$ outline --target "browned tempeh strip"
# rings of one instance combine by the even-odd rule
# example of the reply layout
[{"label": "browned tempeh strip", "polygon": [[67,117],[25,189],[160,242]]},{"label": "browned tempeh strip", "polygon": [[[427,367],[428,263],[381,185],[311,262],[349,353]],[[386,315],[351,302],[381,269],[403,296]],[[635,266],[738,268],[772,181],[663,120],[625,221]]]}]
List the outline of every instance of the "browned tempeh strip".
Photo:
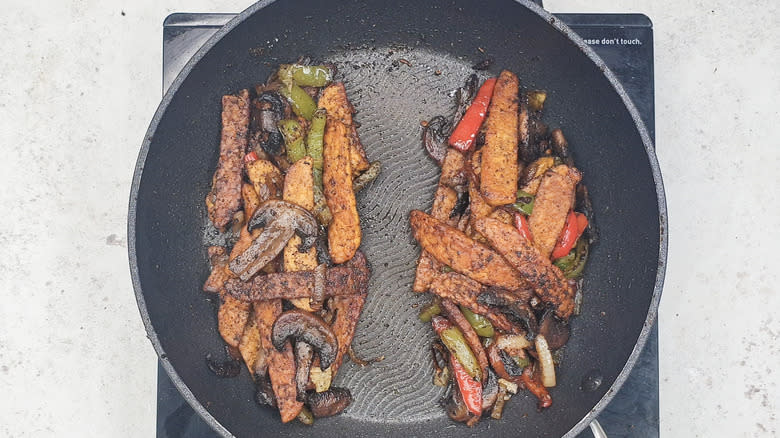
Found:
[{"label": "browned tempeh strip", "polygon": [[470,238],[461,231],[418,210],[413,210],[410,215],[410,219],[415,239],[419,242],[423,249],[440,262],[480,283],[510,289],[515,289],[523,285],[524,281],[498,254],[486,246]]},{"label": "browned tempeh strip", "polygon": [[477,302],[477,297],[484,291],[485,287],[479,283],[455,272],[450,272],[437,275],[431,283],[430,292],[442,298],[451,300],[457,304],[465,306],[474,312],[482,315],[489,319],[495,329],[510,333],[518,331],[503,314],[501,314],[487,306]]},{"label": "browned tempeh strip", "polygon": [[251,303],[240,301],[224,291],[224,289],[219,292],[220,300],[220,304],[218,312],[218,328],[222,337],[227,344],[233,347],[238,347],[251,311]]},{"label": "browned tempeh strip", "polygon": [[[312,161],[311,157],[306,156],[291,165],[286,174],[284,182],[283,199],[296,204],[310,211],[314,208]],[[305,270],[313,270],[317,265],[317,249],[313,246],[307,251],[301,253],[298,249],[302,241],[299,236],[295,235],[288,242],[283,251],[283,267],[285,272],[289,272]],[[292,304],[303,310],[312,311],[308,298],[292,300]]]},{"label": "browned tempeh strip", "polygon": [[329,114],[324,136],[323,167],[323,190],[327,204],[333,218],[328,228],[328,241],[331,258],[335,263],[342,263],[352,258],[360,244],[362,236],[354,192],[352,188],[352,179],[350,159],[350,140],[348,134],[348,126]]},{"label": "browned tempeh strip", "polygon": [[370,165],[365,151],[354,124],[353,123],[350,127],[349,137],[350,135],[350,165],[353,176],[356,176],[367,169]]},{"label": "browned tempeh strip", "polygon": [[466,182],[463,174],[463,170],[466,163],[466,160],[462,153],[453,148],[448,148],[448,149],[441,167],[441,172],[439,184],[453,188]]},{"label": "browned tempeh strip", "polygon": [[[413,283],[413,291],[422,293],[427,290],[434,275],[441,270],[442,265],[431,256],[423,249],[417,263],[415,279]],[[431,215],[436,218],[443,221],[447,221],[451,212],[454,207],[457,200],[457,193],[451,188],[440,184],[434,196],[433,205],[431,209]]]},{"label": "browned tempeh strip", "polygon": [[251,376],[254,378],[255,366],[261,348],[260,341],[260,336],[254,311],[252,310],[249,318],[241,338],[238,348]]},{"label": "browned tempeh strip", "polygon": [[203,289],[205,292],[218,293],[224,285],[225,281],[230,278],[229,272],[226,268],[228,263],[228,254],[225,248],[220,246],[210,246],[208,249],[208,256],[211,267],[211,273],[204,284]]},{"label": "browned tempeh strip", "polygon": [[519,79],[512,73],[504,69],[500,74],[496,83],[490,106],[486,124],[485,144],[482,149],[480,181],[481,180],[480,190],[486,201],[493,206],[504,205],[514,202],[516,198],[518,175],[517,155],[518,151],[518,97]]},{"label": "browned tempeh strip", "polygon": [[529,227],[536,247],[543,256],[549,258],[557,240],[562,230],[569,211],[573,206],[575,197],[576,186],[581,179],[581,174],[576,168],[563,165],[559,165],[547,171],[542,179],[537,192],[532,213],[529,218]]},{"label": "browned tempeh strip", "polygon": [[572,315],[574,307],[574,293],[559,268],[553,265],[547,257],[541,255],[539,251],[512,226],[491,218],[484,218],[477,221],[475,225],[478,232],[487,238],[491,245],[526,279],[540,299],[555,306],[556,315],[566,320]]},{"label": "browned tempeh strip", "polygon": [[482,376],[486,379],[488,375],[487,369],[489,365],[488,357],[477,334],[474,329],[457,306],[450,300],[445,299],[441,301],[442,307],[447,315],[448,319],[459,328],[472,351],[476,357],[479,364],[482,370]]},{"label": "browned tempeh strip", "polygon": [[344,356],[348,351],[351,345],[359,318],[367,296],[365,289],[356,295],[346,296],[335,296],[331,301],[331,309],[336,312],[336,318],[332,325],[332,329],[338,340],[338,348],[336,358],[331,366],[332,374],[334,377],[343,361]]},{"label": "browned tempeh strip", "polygon": [[[460,152],[453,148],[449,148],[443,160],[439,182],[431,210],[431,216],[446,222],[457,200],[457,194],[452,187],[455,183],[462,179],[462,171],[465,164],[465,158]],[[423,249],[418,260],[413,288],[414,292],[424,292],[428,289],[433,275],[441,270],[442,265],[432,257]]]},{"label": "browned tempeh strip", "polygon": [[297,387],[295,381],[295,364],[293,351],[290,341],[286,342],[284,350],[280,352],[274,348],[271,339],[272,326],[282,311],[281,300],[269,300],[256,303],[255,308],[256,319],[260,340],[261,347],[268,360],[268,372],[281,416],[282,422],[286,423],[296,418],[303,407],[303,403],[297,400]]},{"label": "browned tempeh strip", "polygon": [[248,131],[250,110],[248,90],[241,90],[237,96],[232,95],[222,96],[222,126],[219,161],[214,176],[212,189],[207,196],[206,202],[210,218],[215,227],[223,230],[232,220],[234,214],[241,208],[241,194],[243,159],[246,150],[248,139],[247,135]]},{"label": "browned tempeh strip", "polygon": [[[237,299],[248,302],[259,300],[309,298],[314,287],[314,270],[292,272],[275,273],[253,277],[248,283],[235,278],[228,280],[225,284],[225,290],[231,295]],[[344,265],[346,266],[336,266],[327,270],[324,292],[325,297],[344,295],[355,295],[365,288],[370,276],[370,272],[366,266]]]},{"label": "browned tempeh strip", "polygon": [[349,159],[353,177],[369,167],[369,163],[355,126],[352,115],[355,111],[347,97],[345,88],[343,83],[334,83],[323,90],[318,102],[318,107],[325,109],[329,117],[339,121],[348,127],[349,147]]}]

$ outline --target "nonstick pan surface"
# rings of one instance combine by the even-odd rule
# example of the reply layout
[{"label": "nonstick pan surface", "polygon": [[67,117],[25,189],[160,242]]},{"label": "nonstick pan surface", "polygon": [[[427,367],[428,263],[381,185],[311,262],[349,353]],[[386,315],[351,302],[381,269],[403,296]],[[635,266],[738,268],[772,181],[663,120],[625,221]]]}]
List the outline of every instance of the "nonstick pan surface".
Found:
[{"label": "nonstick pan surface", "polygon": [[[575,436],[606,404],[630,371],[654,320],[663,279],[666,250],[666,214],[661,177],[649,137],[636,111],[613,76],[582,41],[542,9],[528,1],[369,1],[357,2],[282,1],[258,3],[232,20],[189,62],[165,96],[144,139],[133,182],[129,213],[130,270],[146,330],[168,374],[190,404],[221,434],[241,436],[428,436],[436,432],[454,436]],[[293,61],[302,55],[335,63],[358,112],[359,132],[370,160],[382,160],[383,173],[357,196],[364,236],[362,247],[374,269],[368,297],[352,347],[362,357],[386,356],[384,361],[364,368],[346,362],[335,383],[352,389],[354,403],[340,416],[318,420],[313,427],[280,423],[277,412],[254,404],[252,381],[246,372],[234,379],[218,379],[205,368],[204,356],[222,350],[214,304],[200,289],[209,271],[204,242],[210,239],[204,202],[217,161],[220,130],[220,97],[263,81],[281,63]],[[452,93],[473,71],[470,65],[489,57],[494,61],[484,77],[508,68],[519,75],[523,86],[548,90],[544,121],[564,131],[592,198],[600,239],[585,270],[583,314],[572,321],[572,336],[558,371],[558,386],[551,391],[554,406],[540,413],[530,393],[512,398],[501,421],[483,421],[471,429],[450,421],[438,404],[444,390],[431,385],[430,328],[417,320],[417,307],[429,298],[410,292],[418,251],[407,223],[410,209],[429,209],[439,170],[420,145],[421,120],[453,111]]]}]

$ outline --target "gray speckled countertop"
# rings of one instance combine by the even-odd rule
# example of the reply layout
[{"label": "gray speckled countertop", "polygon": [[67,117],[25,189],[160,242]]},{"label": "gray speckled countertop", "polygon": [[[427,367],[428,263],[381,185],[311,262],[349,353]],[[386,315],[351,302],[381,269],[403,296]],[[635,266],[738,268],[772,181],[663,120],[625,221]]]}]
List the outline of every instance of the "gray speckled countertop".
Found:
[{"label": "gray speckled countertop", "polygon": [[[154,432],[156,360],[137,311],[127,267],[126,210],[132,173],[142,137],[160,99],[162,19],[171,12],[240,11],[251,3],[245,0],[143,0],[127,1],[63,0],[39,2],[6,0],[0,26],[5,36],[0,42],[0,144],[2,148],[0,205],[8,209],[0,217],[0,273],[2,279],[0,317],[0,436],[152,436]],[[780,371],[775,369],[780,360],[780,298],[775,246],[780,242],[780,176],[780,114],[776,101],[780,95],[780,25],[775,1],[645,2],[637,0],[547,0],[545,6],[555,12],[644,12],[655,24],[656,126],[657,150],[667,192],[670,243],[666,284],[660,310],[661,433],[671,437],[734,437],[777,436],[780,431]]]}]

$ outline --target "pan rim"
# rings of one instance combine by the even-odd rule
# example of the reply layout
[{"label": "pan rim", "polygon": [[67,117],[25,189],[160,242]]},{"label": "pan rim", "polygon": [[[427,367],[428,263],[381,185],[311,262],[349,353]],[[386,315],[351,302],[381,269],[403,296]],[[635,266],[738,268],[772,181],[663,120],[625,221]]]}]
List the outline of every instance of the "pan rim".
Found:
[{"label": "pan rim", "polygon": [[[653,142],[638,110],[615,75],[598,55],[579,36],[560,20],[531,0],[512,0],[539,16],[574,43],[600,70],[617,93],[633,120],[642,141],[650,166],[656,192],[660,233],[659,242],[658,269],[648,312],[636,343],[623,368],[604,395],[589,412],[566,433],[562,438],[573,438],[588,426],[609,403],[627,379],[647,341],[657,317],[657,313],[665,277],[668,243],[668,216],[663,181]],[[173,98],[186,78],[203,57],[227,34],[252,15],[276,1],[272,0],[261,0],[249,7],[233,18],[204,43],[182,69],[168,89],[155,112],[144,137],[134,169],[128,207],[128,251],[131,279],[138,307],[147,335],[163,368],[185,400],[209,426],[225,438],[235,436],[215,418],[198,400],[178,374],[168,359],[152,324],[141,287],[136,250],[136,213],[139,187],[149,149],[155,133]]]}]

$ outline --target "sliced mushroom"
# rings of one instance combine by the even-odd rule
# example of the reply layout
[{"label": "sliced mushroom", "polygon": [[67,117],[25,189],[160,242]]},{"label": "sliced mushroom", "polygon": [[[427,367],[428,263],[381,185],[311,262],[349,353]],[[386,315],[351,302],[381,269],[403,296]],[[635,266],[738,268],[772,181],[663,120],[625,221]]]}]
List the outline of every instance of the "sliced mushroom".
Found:
[{"label": "sliced mushroom", "polygon": [[259,227],[265,227],[262,232],[243,253],[230,262],[229,269],[234,273],[239,276],[242,281],[246,281],[253,276],[280,253],[291,238],[296,233],[303,239],[299,247],[299,251],[306,251],[315,243],[318,232],[317,222],[313,215],[305,209],[295,204],[279,200],[269,200],[259,206],[246,226],[250,232]]},{"label": "sliced mushroom", "polygon": [[550,350],[556,350],[564,346],[568,341],[570,334],[570,328],[568,323],[559,319],[555,316],[553,311],[549,310],[542,316],[539,326],[538,333],[544,337]]},{"label": "sliced mushroom", "polygon": [[257,98],[252,101],[250,124],[250,144],[253,149],[264,152],[272,156],[278,156],[283,153],[284,142],[282,136],[277,127],[278,122],[285,118],[285,101],[278,93],[271,91],[263,91]]},{"label": "sliced mushroom", "polygon": [[443,400],[441,403],[447,414],[453,421],[460,422],[464,422],[469,419],[470,415],[460,393],[460,392],[456,384],[453,384],[450,396]]},{"label": "sliced mushroom", "polygon": [[482,413],[489,412],[497,401],[499,391],[498,378],[495,372],[490,368],[488,368],[487,377],[483,384],[482,397]]},{"label": "sliced mushroom", "polygon": [[207,354],[205,360],[209,370],[218,377],[227,378],[237,377],[240,373],[241,365],[241,361],[233,358],[229,360],[222,362],[213,359],[211,354]]},{"label": "sliced mushroom", "polygon": [[302,342],[308,343],[320,357],[320,368],[327,369],[335,360],[338,347],[337,338],[329,326],[318,316],[299,309],[295,309],[286,312],[278,317],[272,328],[272,342],[275,348],[281,351],[284,347],[285,343],[289,338],[297,343]]},{"label": "sliced mushroom", "polygon": [[256,389],[255,396],[255,400],[258,404],[276,407],[277,404],[276,399],[268,373],[264,372],[265,373],[256,375],[255,384]]},{"label": "sliced mushroom", "polygon": [[309,380],[309,372],[311,367],[313,356],[313,350],[310,344],[300,341],[295,343],[295,355],[296,373],[295,378],[297,390],[297,397],[299,401],[304,401],[306,388]]},{"label": "sliced mushroom", "polygon": [[423,144],[430,157],[432,158],[441,166],[444,160],[448,147],[447,141],[449,137],[452,127],[451,123],[443,116],[439,115],[427,122],[423,129]]},{"label": "sliced mushroom", "polygon": [[332,387],[326,391],[320,392],[312,392],[308,393],[307,400],[308,405],[314,417],[318,418],[332,416],[341,413],[351,403],[352,399],[350,391],[345,388]]}]

